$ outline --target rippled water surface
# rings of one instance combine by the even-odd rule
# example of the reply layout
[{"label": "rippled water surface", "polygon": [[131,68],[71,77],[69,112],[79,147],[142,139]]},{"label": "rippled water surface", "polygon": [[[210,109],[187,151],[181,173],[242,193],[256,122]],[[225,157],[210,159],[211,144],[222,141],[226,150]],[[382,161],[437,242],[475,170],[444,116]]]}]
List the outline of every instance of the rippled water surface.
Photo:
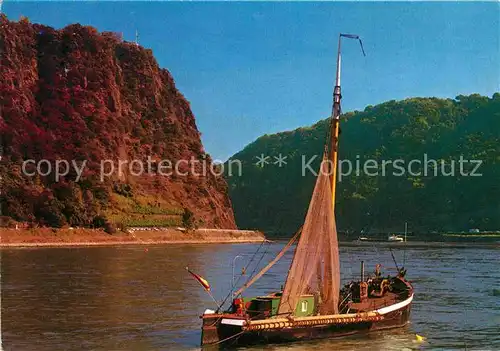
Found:
[{"label": "rippled water surface", "polygon": [[[210,281],[216,299],[222,299],[230,290],[233,260],[237,277],[243,266],[254,258],[246,274],[251,274],[256,265],[263,266],[281,249],[283,242],[262,245],[249,244],[229,245],[169,245],[144,247],[138,246],[79,248],[5,249],[1,251],[1,319],[3,350],[182,350],[197,349],[200,341],[200,314],[207,308],[213,308],[214,303],[197,282],[188,276],[185,269],[187,265]],[[431,245],[408,248],[405,255],[401,248],[392,249],[400,265],[406,257],[409,278],[416,288],[410,326],[402,329],[331,340],[281,345],[268,345],[265,350],[382,350],[439,349],[500,350],[500,249],[498,244],[488,247],[471,245],[467,247]],[[359,275],[359,262],[364,259],[370,272],[379,261],[387,269],[393,269],[394,265],[388,248],[381,245],[364,247],[343,245],[341,249],[342,275],[343,281]],[[285,277],[292,254],[288,252],[283,259],[248,291],[247,295],[261,294],[279,289]],[[415,333],[425,336],[426,342],[418,344],[415,340]]]}]

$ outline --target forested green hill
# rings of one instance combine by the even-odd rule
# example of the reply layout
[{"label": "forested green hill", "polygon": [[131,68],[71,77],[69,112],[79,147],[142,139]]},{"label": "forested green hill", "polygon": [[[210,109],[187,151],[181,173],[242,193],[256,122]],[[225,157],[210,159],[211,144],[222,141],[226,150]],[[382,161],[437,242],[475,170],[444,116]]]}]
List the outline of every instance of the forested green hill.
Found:
[{"label": "forested green hill", "polygon": [[[336,211],[337,223],[341,231],[383,231],[402,230],[406,220],[413,231],[425,232],[436,231],[459,231],[477,228],[484,230],[500,230],[500,94],[496,93],[491,98],[479,95],[459,96],[454,99],[418,98],[387,102],[344,115],[341,125],[340,157],[344,174],[348,170],[347,159],[352,163],[353,173],[342,177],[338,187]],[[261,137],[230,158],[242,161],[242,173],[240,177],[233,166],[233,175],[227,177],[238,226],[242,228],[256,228],[278,233],[290,233],[297,229],[303,221],[314,183],[314,176],[305,165],[315,155],[321,155],[330,120],[325,119],[310,127]],[[286,157],[287,165],[274,164],[279,154]],[[464,161],[477,160],[482,163],[475,173],[482,176],[470,176],[477,163]],[[255,165],[262,154],[268,157],[268,164]],[[318,156],[310,167],[318,169]],[[368,165],[368,173],[362,167],[369,158]],[[382,173],[384,159],[386,163],[384,177]],[[360,166],[360,172],[356,173],[356,161]],[[411,165],[411,175],[408,170],[411,160],[416,160]],[[464,166],[460,172],[460,158]],[[423,173],[427,162],[427,174]]]}]

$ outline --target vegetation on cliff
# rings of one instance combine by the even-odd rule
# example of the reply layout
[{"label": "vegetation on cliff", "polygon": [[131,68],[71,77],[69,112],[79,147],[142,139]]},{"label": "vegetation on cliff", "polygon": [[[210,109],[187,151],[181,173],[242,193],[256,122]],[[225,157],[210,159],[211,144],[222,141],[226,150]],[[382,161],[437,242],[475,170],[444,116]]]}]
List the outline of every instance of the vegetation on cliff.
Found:
[{"label": "vegetation on cliff", "polygon": [[[181,175],[174,173],[167,177],[151,171],[135,172],[125,166],[122,172],[115,171],[101,180],[103,160],[110,160],[115,164],[120,160],[153,161],[153,169],[157,160],[167,160],[174,164],[180,159],[204,161],[210,166],[212,160],[204,151],[189,103],[176,88],[171,74],[158,66],[151,51],[122,40],[117,34],[109,32],[98,33],[95,28],[74,24],[58,30],[23,19],[19,22],[11,22],[2,14],[0,20],[0,49],[1,57],[0,88],[1,111],[0,118],[2,192],[1,197],[2,214],[21,222],[31,222],[51,226],[99,226],[108,221],[130,225],[180,225],[185,208],[193,212],[198,224],[206,227],[235,228],[235,223],[225,180],[209,172],[204,175]],[[54,166],[57,160],[66,160],[80,166],[85,165],[80,180],[73,166],[68,173],[59,180],[53,172],[47,172],[48,164]],[[26,171],[35,176],[26,176],[22,169],[23,162],[31,159],[48,161],[40,171],[30,164]]]},{"label": "vegetation on cliff", "polygon": [[[350,160],[353,168],[351,174],[342,177],[337,189],[336,218],[340,231],[402,231],[406,220],[412,231],[428,232],[432,231],[467,230],[473,228],[484,230],[500,230],[500,94],[496,93],[490,98],[478,95],[459,96],[454,99],[418,98],[387,102],[358,111],[344,114],[342,122],[339,151],[341,160]],[[233,174],[227,178],[238,226],[282,233],[291,233],[299,227],[303,220],[314,182],[314,175],[306,168],[305,176],[301,176],[305,165],[312,156],[321,154],[329,123],[327,118],[310,127],[261,137],[231,158],[242,161],[242,175]],[[404,174],[386,164],[386,175],[382,176],[382,160],[399,160],[405,167]],[[465,160],[480,160],[481,164],[475,173],[482,176],[471,176],[475,163],[464,163],[462,175],[459,168],[460,156]],[[270,156],[270,164],[256,165],[257,157],[262,154]],[[371,166],[367,175],[362,167],[368,159],[375,160],[377,166]],[[280,154],[286,157],[287,165],[272,164]],[[316,170],[319,165],[319,156],[310,166]],[[409,174],[408,165],[411,160],[421,160],[412,166]],[[343,162],[343,172],[348,171],[348,164]],[[359,159],[360,173],[354,170]],[[426,161],[428,174],[424,173]],[[454,175],[448,175],[454,167]]]}]

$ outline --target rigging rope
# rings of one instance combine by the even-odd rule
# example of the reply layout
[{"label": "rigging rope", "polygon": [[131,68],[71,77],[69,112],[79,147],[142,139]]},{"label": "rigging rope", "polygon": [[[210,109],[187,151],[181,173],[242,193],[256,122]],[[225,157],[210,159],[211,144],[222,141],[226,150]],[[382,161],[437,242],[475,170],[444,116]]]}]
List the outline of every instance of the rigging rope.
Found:
[{"label": "rigging rope", "polygon": [[261,257],[255,266],[252,272],[249,276],[249,279],[247,279],[247,283],[249,281],[251,276],[253,276],[257,269],[259,265],[263,258],[267,253],[270,245],[267,245],[266,249],[262,255],[261,256]]},{"label": "rigging rope", "polygon": [[230,336],[226,338],[213,343],[209,343],[205,345],[217,345],[234,338],[238,337],[242,334],[246,332],[244,331],[242,331],[238,333]]},{"label": "rigging rope", "polygon": [[[262,247],[264,244],[269,242],[267,240],[263,240],[260,245],[256,251],[252,256],[250,260],[246,266],[244,268],[245,271],[247,271],[249,267]],[[232,294],[232,288],[231,290],[226,297],[225,297],[220,306],[217,310],[216,312],[219,312],[222,307],[223,307],[227,300]],[[238,284],[239,281],[242,275],[240,274],[234,285]]]},{"label": "rigging rope", "polygon": [[239,295],[256,281],[270,269],[285,253],[293,244],[297,239],[300,234],[302,227],[294,234],[294,235],[287,244],[278,254],[275,258],[258,273],[252,278],[247,281],[235,294],[235,296]]}]

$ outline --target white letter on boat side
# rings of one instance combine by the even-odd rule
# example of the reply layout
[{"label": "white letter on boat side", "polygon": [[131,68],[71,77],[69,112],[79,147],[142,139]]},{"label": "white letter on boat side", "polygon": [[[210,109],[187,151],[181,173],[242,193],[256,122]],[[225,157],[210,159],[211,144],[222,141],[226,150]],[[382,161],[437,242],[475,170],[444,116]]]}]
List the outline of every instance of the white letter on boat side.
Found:
[{"label": "white letter on boat side", "polygon": [[302,176],[305,176],[306,174],[306,169],[310,169],[308,170],[315,176],[319,175],[315,172],[315,170],[311,167],[311,163],[317,158],[317,155],[315,155],[309,159],[310,160],[306,163],[305,164],[306,156],[304,155],[302,155]]}]

